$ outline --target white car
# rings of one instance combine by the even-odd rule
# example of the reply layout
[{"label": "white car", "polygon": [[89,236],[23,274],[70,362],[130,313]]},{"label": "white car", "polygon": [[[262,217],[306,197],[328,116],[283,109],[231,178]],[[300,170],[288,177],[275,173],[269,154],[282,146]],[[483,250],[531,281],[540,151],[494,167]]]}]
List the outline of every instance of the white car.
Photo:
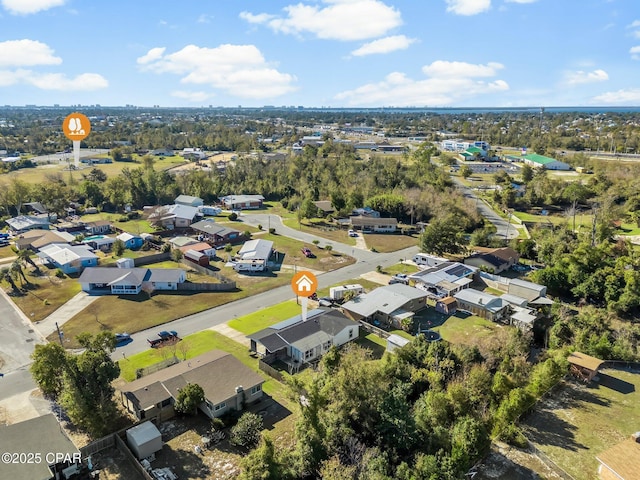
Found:
[{"label": "white car", "polygon": [[358,237],[358,235],[354,230],[350,229],[349,231],[348,229],[348,235],[351,237]]}]

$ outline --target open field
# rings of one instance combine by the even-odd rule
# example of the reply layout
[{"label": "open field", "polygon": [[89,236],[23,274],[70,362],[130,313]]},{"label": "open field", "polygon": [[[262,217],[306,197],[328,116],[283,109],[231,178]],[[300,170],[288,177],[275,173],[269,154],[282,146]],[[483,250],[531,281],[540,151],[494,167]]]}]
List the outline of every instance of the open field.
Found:
[{"label": "open field", "polygon": [[292,300],[260,310],[250,314],[228,321],[228,325],[232,328],[246,335],[249,335],[279,322],[300,314],[302,308]]},{"label": "open field", "polygon": [[563,382],[559,388],[553,391],[536,406],[535,411],[521,422],[529,439],[544,453],[576,479],[585,480],[594,480],[598,478],[596,455],[625,439],[638,429],[640,422],[640,374],[616,369],[603,369],[599,374],[600,382],[593,382],[587,386],[572,379]]},{"label": "open field", "polygon": [[[19,179],[27,183],[34,184],[43,183],[51,179],[62,178],[65,182],[70,180],[77,181],[81,181],[83,174],[88,174],[93,167],[103,171],[109,178],[118,175],[125,168],[132,169],[142,167],[142,163],[136,160],[140,157],[133,155],[134,162],[116,162],[109,164],[100,164],[91,166],[81,163],[79,170],[68,171],[67,162],[40,165],[35,168],[27,168],[21,169],[11,172],[0,174],[0,184],[8,183],[13,179]],[[159,171],[175,167],[185,163],[184,158],[177,156],[159,158],[155,157],[154,169]],[[106,155],[96,155],[96,157],[103,157]],[[73,164],[73,158],[70,154],[71,162]]]},{"label": "open field", "polygon": [[388,233],[390,234],[365,234],[364,239],[369,249],[374,250],[378,252],[385,253],[393,252],[417,245],[418,241],[418,235],[408,235],[394,234]]},{"label": "open field", "polygon": [[488,320],[472,315],[467,315],[460,312],[448,317],[429,309],[429,313],[434,317],[429,320],[435,325],[440,325],[431,329],[440,333],[443,339],[453,344],[477,345],[479,341],[492,335],[496,330],[504,327]]},{"label": "open field", "polygon": [[355,238],[348,236],[347,229],[342,229],[328,222],[324,219],[314,218],[316,219],[304,219],[299,224],[296,218],[283,218],[283,223],[289,227],[307,233],[312,234],[325,239],[355,246],[356,242]]},{"label": "open field", "polygon": [[6,245],[8,246],[0,247],[0,259],[8,258],[13,257],[17,254],[12,250],[11,245]]}]

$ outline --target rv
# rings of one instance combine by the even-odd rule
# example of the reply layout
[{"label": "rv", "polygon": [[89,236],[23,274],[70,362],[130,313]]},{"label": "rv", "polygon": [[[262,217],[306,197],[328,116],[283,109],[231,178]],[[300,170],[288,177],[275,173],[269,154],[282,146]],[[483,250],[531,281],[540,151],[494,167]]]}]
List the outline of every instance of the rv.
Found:
[{"label": "rv", "polygon": [[447,259],[423,253],[417,253],[413,258],[413,262],[419,267],[424,269],[425,268],[433,267],[449,261]]}]

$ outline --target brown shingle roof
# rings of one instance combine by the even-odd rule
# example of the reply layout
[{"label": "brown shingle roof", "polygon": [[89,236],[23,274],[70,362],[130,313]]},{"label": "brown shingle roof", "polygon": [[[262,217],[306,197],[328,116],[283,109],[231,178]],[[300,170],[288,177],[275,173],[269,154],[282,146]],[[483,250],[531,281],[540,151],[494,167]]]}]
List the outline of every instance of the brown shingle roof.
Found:
[{"label": "brown shingle roof", "polygon": [[594,371],[598,370],[605,361],[599,359],[595,357],[590,356],[580,352],[572,352],[567,359],[569,363],[570,363],[579,367]]}]

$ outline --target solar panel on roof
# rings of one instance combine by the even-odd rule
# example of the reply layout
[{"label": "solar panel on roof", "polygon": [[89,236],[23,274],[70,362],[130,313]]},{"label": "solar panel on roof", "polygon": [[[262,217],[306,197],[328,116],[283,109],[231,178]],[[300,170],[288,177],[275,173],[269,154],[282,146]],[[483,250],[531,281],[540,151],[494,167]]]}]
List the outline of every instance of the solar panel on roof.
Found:
[{"label": "solar panel on roof", "polygon": [[469,274],[473,270],[471,270],[463,264],[459,264],[447,270],[447,273],[451,275],[459,277],[463,277]]}]

